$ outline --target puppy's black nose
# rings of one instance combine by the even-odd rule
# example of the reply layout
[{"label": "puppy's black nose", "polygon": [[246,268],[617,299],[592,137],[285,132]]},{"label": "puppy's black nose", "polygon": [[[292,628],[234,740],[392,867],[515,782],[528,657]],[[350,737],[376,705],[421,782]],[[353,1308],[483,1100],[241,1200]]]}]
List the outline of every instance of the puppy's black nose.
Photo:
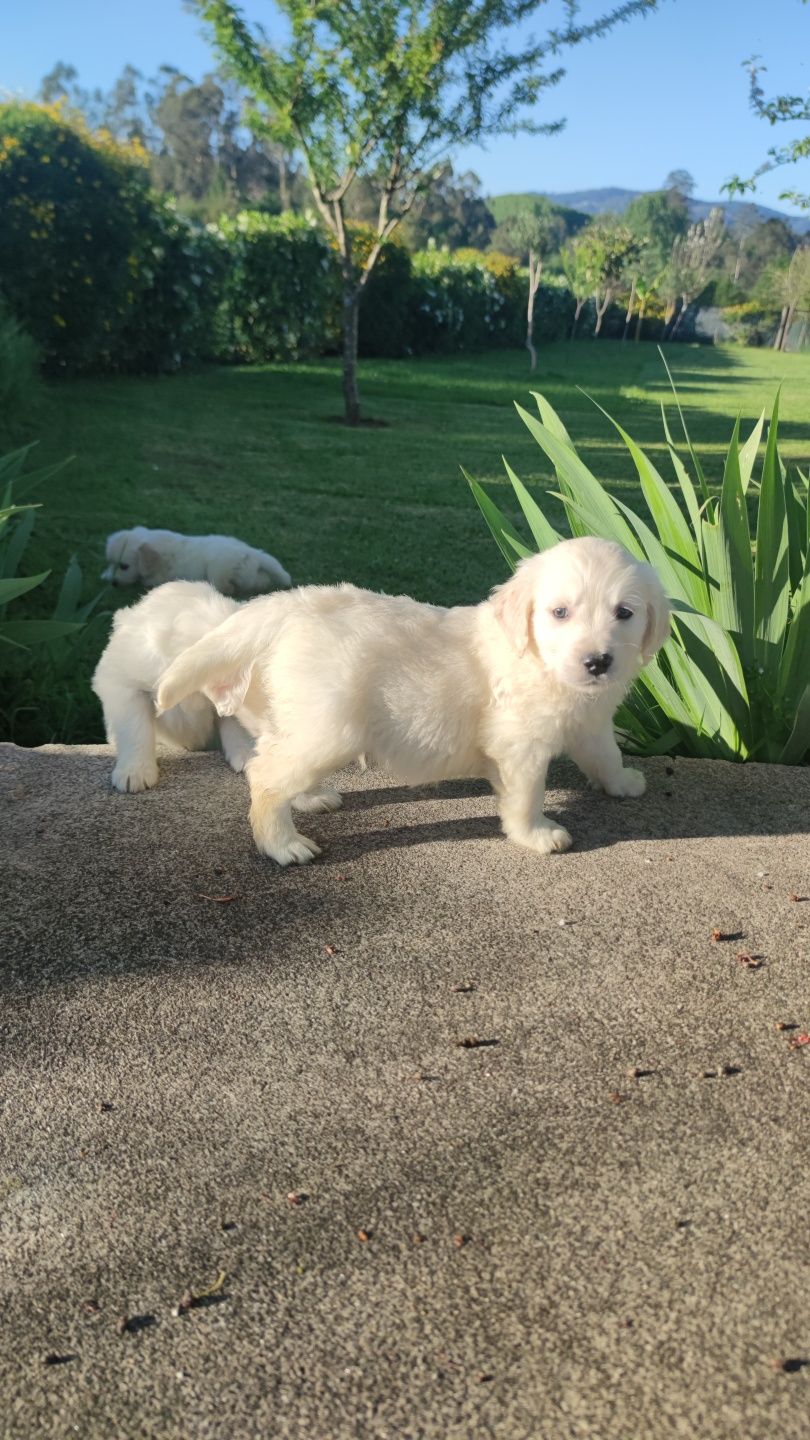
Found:
[{"label": "puppy's black nose", "polygon": [[601,676],[608,671],[612,663],[613,655],[606,653],[588,656],[584,661],[584,666],[590,675],[597,677]]}]

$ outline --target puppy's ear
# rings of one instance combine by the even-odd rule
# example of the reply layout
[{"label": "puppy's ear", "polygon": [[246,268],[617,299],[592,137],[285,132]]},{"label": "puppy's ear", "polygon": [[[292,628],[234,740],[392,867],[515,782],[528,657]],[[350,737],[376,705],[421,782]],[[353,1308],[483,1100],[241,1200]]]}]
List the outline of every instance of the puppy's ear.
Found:
[{"label": "puppy's ear", "polygon": [[213,704],[219,716],[227,716],[235,714],[241,706],[250,684],[253,666],[249,666],[244,669],[203,687],[203,693]]},{"label": "puppy's ear", "polygon": [[524,655],[532,639],[532,623],[536,577],[526,563],[522,562],[511,579],[493,591],[493,606],[497,618],[519,656]]},{"label": "puppy's ear", "polygon": [[138,566],[139,572],[144,579],[152,578],[157,572],[164,558],[154,547],[147,542],[142,542],[134,555]]},{"label": "puppy's ear", "polygon": [[647,623],[641,646],[643,663],[647,664],[664,644],[670,634],[670,607],[662,586],[655,571],[650,567],[645,567],[647,615]]}]

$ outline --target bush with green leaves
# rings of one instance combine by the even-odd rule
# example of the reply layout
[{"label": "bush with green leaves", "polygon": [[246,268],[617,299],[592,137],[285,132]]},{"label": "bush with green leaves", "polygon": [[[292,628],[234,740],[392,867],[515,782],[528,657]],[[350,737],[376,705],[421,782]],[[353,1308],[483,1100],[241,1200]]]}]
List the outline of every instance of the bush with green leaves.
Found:
[{"label": "bush with green leaves", "polygon": [[520,346],[524,341],[526,317],[526,287],[520,276],[516,261],[509,257],[466,250],[452,252],[428,250],[412,256],[411,321],[411,345],[415,353],[454,351],[500,346]]},{"label": "bush with green leaves", "polygon": [[[290,213],[275,217],[259,211],[243,211],[233,217],[223,217],[214,230],[227,248],[227,267],[219,320],[218,350],[221,358],[251,362],[279,359],[298,359],[322,352],[328,346],[330,322],[335,324],[336,267],[334,253],[320,230],[310,219]],[[337,333],[331,339],[337,345]]]},{"label": "bush with green leaves", "polygon": [[[709,484],[678,407],[691,474],[664,421],[665,435],[682,506],[648,457],[618,423],[613,421],[636,469],[649,516],[647,521],[606,491],[579,456],[562,422],[543,395],[536,394],[537,418],[518,405],[517,412],[555,470],[558,490],[550,492],[562,503],[571,535],[595,535],[621,543],[635,556],[656,567],[673,609],[672,635],[659,655],[645,668],[616,717],[620,738],[627,749],[638,754],[672,753],[736,761],[754,760],[798,765],[810,759],[810,509],[807,476],[789,476],[778,454],[778,396],[773,408],[759,483],[753,477],[765,419],[764,412],[743,444],[738,419],[731,437],[719,492]],[[507,564],[512,568],[532,550],[477,482],[470,480],[476,499]],[[538,551],[563,539],[506,461],[507,474]]]},{"label": "bush with green leaves", "polygon": [[58,107],[15,103],[0,106],[0,298],[37,344],[50,373],[173,368],[182,360],[211,353],[211,329],[224,262],[215,239],[179,216],[170,202],[151,191],[146,156],[137,144],[123,145],[102,132],[91,132],[78,117],[64,115]]},{"label": "bush with green leaves", "polygon": [[82,602],[82,574],[75,555],[70,559],[50,616],[19,616],[17,602],[42,588],[52,572],[23,576],[18,573],[33,530],[38,504],[17,503],[21,494],[43,484],[64,467],[65,462],[59,462],[22,476],[32,444],[0,457],[0,687],[0,738],[30,744],[70,738],[70,716],[75,707],[74,680],[79,650],[87,638],[89,620],[101,596]]}]

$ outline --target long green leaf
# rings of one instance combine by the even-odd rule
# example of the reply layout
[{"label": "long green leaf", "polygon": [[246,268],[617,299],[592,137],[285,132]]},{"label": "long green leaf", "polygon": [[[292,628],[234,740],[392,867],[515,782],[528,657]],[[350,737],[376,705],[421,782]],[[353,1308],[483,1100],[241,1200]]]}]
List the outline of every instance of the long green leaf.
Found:
[{"label": "long green leaf", "polygon": [[735,425],[726,459],[723,482],[716,522],[702,520],[703,549],[708,572],[711,613],[724,628],[733,635],[743,663],[749,665],[754,663],[753,638],[754,590],[753,561],[746,503],[741,479],[739,457],[739,420]]},{"label": "long green leaf", "polygon": [[515,529],[477,482],[461,467],[464,476],[470,486],[473,495],[490,530],[509,568],[514,571],[517,563],[515,556],[522,558],[531,554],[518,535]]},{"label": "long green leaf", "polygon": [[25,646],[36,643],[43,643],[78,632],[83,628],[81,622],[66,622],[65,621],[47,620],[16,620],[0,622],[0,638],[10,643]]},{"label": "long green leaf", "polygon": [[779,668],[778,691],[781,698],[790,706],[797,704],[810,675],[810,550],[808,550],[803,579],[793,599],[793,611]]},{"label": "long green leaf", "polygon": [[788,619],[790,590],[786,504],[777,451],[779,398],[777,394],[770,423],[759,498],[754,588],[754,619],[757,662],[763,674],[775,684],[777,677]]},{"label": "long green leaf", "polygon": [[0,576],[7,579],[16,577],[18,567],[31,535],[36,517],[34,508],[30,507],[23,513],[21,517],[12,528],[8,539],[0,555]]},{"label": "long green leaf", "polygon": [[796,708],[794,723],[789,737],[778,758],[780,763],[787,764],[800,764],[810,753],[810,684],[808,684]]},{"label": "long green leaf", "polygon": [[661,544],[673,560],[679,557],[683,564],[679,568],[683,583],[693,604],[703,610],[708,610],[710,605],[708,591],[703,575],[700,553],[682,513],[671,493],[653,464],[622,427],[613,420],[614,425],[629,450],[637,471],[645,499],[658,531]]},{"label": "long green leaf", "polygon": [[575,502],[575,510],[566,507],[573,534],[593,534],[616,541],[637,555],[638,546],[632,531],[622,520],[612,499],[573,450],[520,406],[516,405],[518,414],[553,464],[563,495],[563,501],[570,500]]},{"label": "long green leaf", "polygon": [[35,588],[46,580],[51,571],[47,571],[32,577],[0,579],[0,605],[4,605]]},{"label": "long green leaf", "polygon": [[506,459],[502,457],[505,469],[512,485],[539,552],[543,551],[558,543],[563,537],[554,530],[523,483],[512,469]]},{"label": "long green leaf", "polygon": [[763,409],[758,421],[747,441],[740,447],[739,458],[740,477],[743,493],[746,494],[749,486],[754,465],[761,441],[765,418],[765,410]]}]

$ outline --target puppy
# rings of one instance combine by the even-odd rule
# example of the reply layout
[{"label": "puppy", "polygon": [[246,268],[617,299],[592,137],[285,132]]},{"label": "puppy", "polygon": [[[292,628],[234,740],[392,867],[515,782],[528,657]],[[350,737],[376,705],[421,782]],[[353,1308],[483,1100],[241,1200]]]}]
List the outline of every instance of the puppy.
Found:
[{"label": "puppy", "polygon": [[446,609],[372,593],[351,586],[313,587],[249,602],[171,663],[157,687],[157,707],[166,711],[202,689],[223,717],[237,713],[257,741],[246,768],[251,794],[250,820],[258,849],[282,864],[307,862],[320,851],[295,829],[290,812],[291,798],[365,751],[407,784],[484,776],[497,792],[503,828],[508,838],[541,854],[568,849],[570,834],[542,812],[549,759],[565,751],[593,782],[614,796],[641,795],[646,785],[640,771],[624,768],[611,723],[615,709],[639,670],[663,644],[669,631],[669,607],[655,572],[614,543],[586,537],[564,542],[520,565],[515,575],[478,606]]},{"label": "puppy", "polygon": [[190,537],[166,530],[150,530],[141,526],[111,534],[106,541],[106,558],[110,562],[101,577],[121,587],[140,583],[149,589],[171,580],[207,580],[223,595],[263,593],[276,588],[289,588],[292,583],[290,576],[275,557],[231,537],[215,535]]},{"label": "puppy", "polygon": [[223,752],[232,768],[241,772],[252,750],[252,740],[234,716],[218,717],[212,702],[198,693],[157,717],[152,693],[159,677],[170,661],[236,612],[238,603],[219,594],[210,584],[181,581],[161,586],[131,607],[116,612],[111,636],[95,671],[91,686],[102,703],[107,737],[118,753],[111,781],[117,791],[139,792],[157,784],[156,739],[160,738],[193,751],[208,748],[218,729]]}]

